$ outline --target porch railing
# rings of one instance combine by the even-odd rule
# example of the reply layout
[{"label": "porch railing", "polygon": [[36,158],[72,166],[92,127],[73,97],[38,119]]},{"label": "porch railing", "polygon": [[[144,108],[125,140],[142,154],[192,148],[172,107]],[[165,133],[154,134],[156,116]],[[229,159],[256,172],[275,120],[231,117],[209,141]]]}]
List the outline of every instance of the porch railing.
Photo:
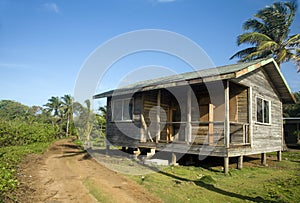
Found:
[{"label": "porch railing", "polygon": [[[224,122],[202,122],[195,121],[191,122],[192,130],[191,140],[193,144],[197,144],[200,145],[204,144],[213,145],[218,145],[222,146],[225,144],[224,133]],[[186,142],[186,122],[164,122],[164,129],[162,129],[160,138],[159,142]],[[230,122],[230,134],[229,141],[230,145],[244,145],[250,143],[249,132],[249,124],[240,122]],[[155,142],[156,138],[152,137]]]}]

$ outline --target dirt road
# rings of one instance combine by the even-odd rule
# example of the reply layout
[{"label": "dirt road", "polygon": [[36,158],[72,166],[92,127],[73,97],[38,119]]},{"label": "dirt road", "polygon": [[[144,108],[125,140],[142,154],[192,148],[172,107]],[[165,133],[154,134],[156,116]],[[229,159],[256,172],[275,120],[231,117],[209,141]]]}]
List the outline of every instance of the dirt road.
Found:
[{"label": "dirt road", "polygon": [[19,174],[21,183],[21,189],[18,196],[19,201],[24,202],[111,202],[161,202],[161,200],[151,195],[143,188],[134,182],[106,168],[98,163],[92,158],[68,140],[61,140],[54,143],[44,155],[32,155],[27,157],[21,165]]}]

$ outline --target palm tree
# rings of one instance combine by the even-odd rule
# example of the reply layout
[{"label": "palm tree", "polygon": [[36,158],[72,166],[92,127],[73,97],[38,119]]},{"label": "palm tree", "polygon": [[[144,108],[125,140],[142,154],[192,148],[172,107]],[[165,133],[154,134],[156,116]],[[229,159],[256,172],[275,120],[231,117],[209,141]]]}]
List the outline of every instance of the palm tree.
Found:
[{"label": "palm tree", "polygon": [[258,13],[254,15],[255,19],[250,19],[245,22],[243,26],[243,30],[250,30],[250,32],[246,32],[238,36],[237,41],[237,45],[246,44],[250,44],[251,46],[240,51],[233,55],[230,59],[232,59],[236,57],[241,59],[238,61],[249,61],[269,57],[273,57],[279,66],[281,63],[293,60],[297,63],[299,68],[299,53],[297,55],[296,51],[299,47],[300,43],[300,34],[289,36],[290,27],[295,17],[297,9],[297,1],[291,1],[289,2],[278,2],[264,8],[258,11]]},{"label": "palm tree", "polygon": [[60,100],[59,97],[56,97],[52,96],[49,100],[48,98],[48,103],[47,103],[44,105],[46,108],[48,112],[53,113],[51,114],[55,117],[59,117],[60,115],[61,105],[62,105]]},{"label": "palm tree", "polygon": [[63,95],[65,96],[61,97],[62,103],[62,108],[64,116],[65,117],[67,118],[66,133],[66,137],[70,136],[69,135],[70,120],[71,122],[73,119],[73,111],[72,106],[73,100],[71,96],[69,95]]},{"label": "palm tree", "polygon": [[60,97],[56,97],[52,96],[44,106],[46,107],[46,111],[51,114],[52,114],[52,124],[55,129],[56,129],[57,133],[59,133],[60,129],[58,125],[59,121],[61,121],[62,116],[61,107],[62,104],[59,98]]},{"label": "palm tree", "polygon": [[107,111],[107,106],[101,106],[100,108],[99,106],[100,115],[104,118],[106,119]]}]

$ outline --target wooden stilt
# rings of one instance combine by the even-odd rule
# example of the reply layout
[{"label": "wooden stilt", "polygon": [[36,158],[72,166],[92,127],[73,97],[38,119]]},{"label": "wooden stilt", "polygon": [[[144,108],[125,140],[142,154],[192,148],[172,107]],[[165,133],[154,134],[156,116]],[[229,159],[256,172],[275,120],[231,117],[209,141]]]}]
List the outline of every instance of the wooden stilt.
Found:
[{"label": "wooden stilt", "polygon": [[177,158],[175,153],[172,153],[172,156],[171,165],[175,166],[176,164],[177,166]]},{"label": "wooden stilt", "polygon": [[277,161],[279,161],[279,163],[282,159],[282,152],[281,151],[277,151]]},{"label": "wooden stilt", "polygon": [[229,157],[224,157],[224,173],[227,174],[228,174],[229,170]]},{"label": "wooden stilt", "polygon": [[105,149],[106,155],[109,155],[110,147],[110,145],[106,144],[106,151]]},{"label": "wooden stilt", "polygon": [[243,155],[239,156],[238,159],[237,168],[241,170],[243,167]]},{"label": "wooden stilt", "polygon": [[267,165],[266,162],[266,153],[261,153],[261,164],[265,166]]}]

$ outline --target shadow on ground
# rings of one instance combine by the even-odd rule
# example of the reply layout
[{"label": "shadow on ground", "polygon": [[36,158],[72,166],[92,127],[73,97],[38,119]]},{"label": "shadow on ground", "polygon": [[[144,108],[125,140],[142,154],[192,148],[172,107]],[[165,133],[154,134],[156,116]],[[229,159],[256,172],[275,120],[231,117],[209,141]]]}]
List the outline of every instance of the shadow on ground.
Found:
[{"label": "shadow on ground", "polygon": [[252,197],[235,193],[224,190],[216,187],[212,184],[206,183],[205,182],[201,180],[197,180],[195,181],[180,177],[173,174],[168,173],[163,171],[159,171],[159,173],[163,175],[168,176],[176,180],[175,182],[180,183],[180,181],[188,182],[192,182],[196,185],[198,186],[214,192],[227,196],[237,198],[243,201],[251,201],[256,202],[275,203],[275,201],[266,200],[259,196],[255,197]]}]

